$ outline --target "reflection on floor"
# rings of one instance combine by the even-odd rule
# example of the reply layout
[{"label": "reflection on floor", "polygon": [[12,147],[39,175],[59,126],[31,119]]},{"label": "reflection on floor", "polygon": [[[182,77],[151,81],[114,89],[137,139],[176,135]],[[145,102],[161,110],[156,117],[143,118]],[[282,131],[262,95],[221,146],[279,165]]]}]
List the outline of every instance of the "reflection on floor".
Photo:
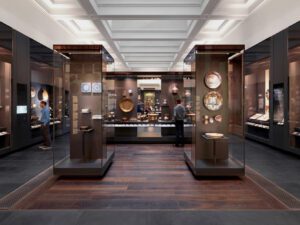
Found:
[{"label": "reflection on floor", "polygon": [[178,148],[174,148],[170,145],[118,145],[116,155],[115,161],[104,179],[59,179],[54,185],[35,196],[33,199],[25,201],[22,207],[29,209],[103,209],[118,210],[123,209],[142,210],[161,210],[165,209],[170,210],[174,209],[179,210],[200,210],[211,209],[226,210],[259,209],[263,210],[280,209],[285,208],[282,204],[264,192],[256,185],[247,178],[241,179],[234,178],[228,179],[209,179],[197,180],[192,176],[183,159],[182,149]]},{"label": "reflection on floor", "polygon": [[[52,166],[53,162],[53,155],[52,151],[45,151],[38,149],[38,146],[33,146],[26,149],[0,158],[0,198],[6,195],[22,185],[37,175],[44,170]],[[68,139],[67,136],[57,138],[55,144],[56,156],[56,160],[62,159],[63,155],[63,150],[67,144]]]}]

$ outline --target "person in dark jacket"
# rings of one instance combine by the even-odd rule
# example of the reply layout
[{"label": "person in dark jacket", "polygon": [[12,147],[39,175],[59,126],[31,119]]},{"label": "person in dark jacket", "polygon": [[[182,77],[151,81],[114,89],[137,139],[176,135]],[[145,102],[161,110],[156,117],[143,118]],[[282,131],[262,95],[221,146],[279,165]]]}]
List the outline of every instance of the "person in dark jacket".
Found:
[{"label": "person in dark jacket", "polygon": [[184,146],[184,120],[186,112],[184,107],[181,103],[181,100],[179,99],[177,100],[177,104],[174,108],[174,115],[176,131],[176,142],[175,146],[177,147]]}]

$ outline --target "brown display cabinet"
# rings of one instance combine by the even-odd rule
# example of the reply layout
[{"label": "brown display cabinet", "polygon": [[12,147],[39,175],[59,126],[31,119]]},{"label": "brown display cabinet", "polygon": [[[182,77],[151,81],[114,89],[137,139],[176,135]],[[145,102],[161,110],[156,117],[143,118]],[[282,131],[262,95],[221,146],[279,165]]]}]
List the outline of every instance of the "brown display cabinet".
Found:
[{"label": "brown display cabinet", "polygon": [[[70,133],[70,147],[65,153],[65,159],[54,164],[54,173],[58,175],[81,176],[103,176],[112,162],[114,155],[114,145],[107,145],[107,129],[105,116],[108,108],[108,97],[109,93],[108,84],[106,80],[106,73],[112,70],[114,62],[113,58],[109,54],[102,45],[54,45],[55,54],[62,54],[65,58],[63,65],[64,76],[63,80],[69,87],[70,109],[71,130]],[[58,149],[54,149],[54,153],[62,154]]]},{"label": "brown display cabinet", "polygon": [[[185,150],[184,154],[186,162],[195,176],[243,176],[245,173],[245,158],[243,134],[243,113],[242,114],[243,104],[242,97],[237,99],[234,97],[238,95],[243,96],[243,85],[239,86],[234,86],[237,84],[243,84],[242,68],[243,64],[243,56],[244,46],[240,45],[200,45],[194,47],[184,61],[186,70],[190,69],[191,77],[195,83],[194,89],[192,93],[194,96],[195,114],[196,114],[192,136],[192,142],[191,149]],[[237,116],[240,112],[242,116]]]}]

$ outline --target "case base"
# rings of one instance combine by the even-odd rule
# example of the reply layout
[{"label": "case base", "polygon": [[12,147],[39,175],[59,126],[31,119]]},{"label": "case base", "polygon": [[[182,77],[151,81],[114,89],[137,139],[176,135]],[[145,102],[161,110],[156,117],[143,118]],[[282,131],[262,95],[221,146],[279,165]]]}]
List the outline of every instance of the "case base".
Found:
[{"label": "case base", "polygon": [[233,159],[222,160],[218,160],[215,162],[212,160],[197,160],[195,164],[192,162],[191,158],[191,154],[187,152],[184,152],[184,157],[187,164],[190,169],[195,177],[231,177],[236,176],[240,177],[245,175],[245,167],[239,162]]},{"label": "case base", "polygon": [[107,152],[107,158],[105,159],[101,159],[90,161],[84,161],[80,159],[71,159],[69,158],[62,161],[56,165],[55,166],[53,170],[54,171],[54,175],[63,176],[67,176],[90,177],[95,176],[100,177],[104,176],[109,167],[113,161],[114,156],[116,152]]}]

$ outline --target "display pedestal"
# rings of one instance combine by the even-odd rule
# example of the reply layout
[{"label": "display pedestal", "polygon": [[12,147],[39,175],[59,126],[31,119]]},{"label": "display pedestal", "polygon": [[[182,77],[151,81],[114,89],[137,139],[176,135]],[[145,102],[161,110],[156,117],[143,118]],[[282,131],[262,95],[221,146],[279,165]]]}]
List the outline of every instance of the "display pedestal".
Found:
[{"label": "display pedestal", "polygon": [[226,160],[198,160],[197,159],[195,163],[192,162],[190,152],[184,152],[184,157],[187,164],[190,169],[195,177],[213,177],[211,176],[218,177],[225,176],[229,177],[234,176],[244,176],[245,172],[245,169],[242,163],[230,158]]},{"label": "display pedestal", "polygon": [[109,167],[113,161],[113,159],[115,154],[112,150],[112,152],[108,151],[107,154],[107,158],[105,159],[89,160],[76,159],[72,159],[68,158],[62,161],[55,165],[54,169],[54,173],[55,175],[64,176],[97,176],[101,177],[104,176]]}]

